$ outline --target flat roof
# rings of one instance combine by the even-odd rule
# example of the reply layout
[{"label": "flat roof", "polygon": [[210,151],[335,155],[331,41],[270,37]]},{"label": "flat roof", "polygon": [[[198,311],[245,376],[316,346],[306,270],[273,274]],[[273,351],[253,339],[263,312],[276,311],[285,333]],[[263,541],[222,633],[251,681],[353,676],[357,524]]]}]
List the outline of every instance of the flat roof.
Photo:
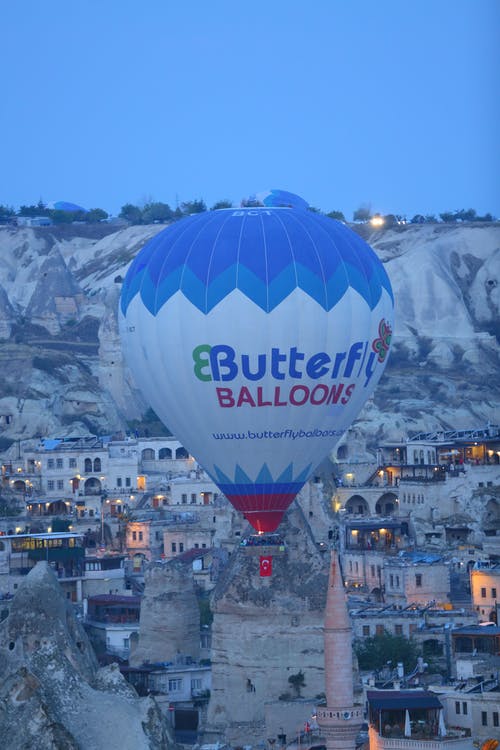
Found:
[{"label": "flat roof", "polygon": [[500,636],[500,626],[496,625],[488,625],[469,626],[465,626],[460,628],[456,628],[451,631],[453,636]]},{"label": "flat roof", "polygon": [[70,532],[47,532],[49,533],[17,534],[0,534],[0,539],[15,539],[30,538],[35,539],[74,538],[83,538],[84,534],[80,533]]}]

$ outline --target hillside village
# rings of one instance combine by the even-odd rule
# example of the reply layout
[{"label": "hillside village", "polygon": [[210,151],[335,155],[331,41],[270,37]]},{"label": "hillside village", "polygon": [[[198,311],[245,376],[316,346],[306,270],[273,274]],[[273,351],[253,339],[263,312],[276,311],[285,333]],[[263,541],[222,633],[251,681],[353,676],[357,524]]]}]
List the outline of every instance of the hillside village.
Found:
[{"label": "hillside village", "polygon": [[[98,734],[102,707],[116,696],[130,736],[120,747],[173,747],[173,743],[290,748],[323,745],[316,717],[325,695],[323,631],[331,550],[338,550],[355,644],[354,677],[356,700],[368,709],[358,745],[397,749],[399,725],[388,708],[380,708],[371,692],[399,691],[403,702],[414,688],[424,688],[430,706],[404,708],[413,716],[411,748],[437,750],[436,704],[441,706],[448,747],[465,750],[500,735],[500,629],[498,620],[500,581],[500,419],[498,391],[498,226],[412,226],[385,230],[370,240],[385,261],[395,288],[399,319],[393,356],[377,394],[294,502],[276,536],[259,540],[182,443],[155,424],[122,361],[116,321],[118,293],[126,265],[146,240],[160,227],[95,227],[0,228],[0,312],[4,382],[0,386],[1,509],[0,526],[0,622],[5,706],[14,694],[25,696],[0,719],[0,732],[16,734],[20,715],[37,717],[22,730],[25,744],[44,725],[48,747],[106,746],[107,738]],[[389,659],[376,667],[363,667],[362,644],[386,635],[408,639],[415,647],[409,662]],[[47,667],[49,654],[60,650],[67,660],[59,666],[72,688],[65,702]],[[85,693],[93,714],[92,730],[78,724],[70,705]],[[425,269],[433,269],[434,281],[424,292],[408,272],[417,257]],[[22,624],[27,605],[46,599],[48,604]],[[261,558],[272,557],[272,575],[262,575]]]},{"label": "hillside village", "polygon": [[[2,466],[2,496],[12,498],[19,513],[1,520],[0,579],[3,617],[7,616],[27,574],[43,559],[50,565],[66,598],[72,602],[102,664],[115,660],[125,678],[142,694],[153,694],[171,717],[179,738],[193,736],[238,745],[249,736],[294,735],[297,709],[287,678],[301,671],[307,678],[299,709],[307,723],[322,693],[322,619],[328,551],[334,543],[339,550],[356,642],[384,632],[413,639],[424,662],[432,661],[434,673],[423,667],[410,677],[393,665],[383,674],[372,672],[358,674],[359,687],[397,681],[405,686],[436,683],[448,723],[480,737],[485,692],[493,698],[485,727],[496,726],[500,653],[497,593],[500,589],[500,428],[490,424],[484,428],[426,435],[379,447],[377,463],[352,465],[345,461],[329,462],[302,492],[286,518],[279,547],[246,547],[250,530],[183,446],[173,438],[100,438],[92,436],[41,441],[37,449],[19,454]],[[274,571],[269,579],[259,577],[258,555],[272,551]],[[457,696],[471,708],[457,716],[454,708]],[[484,682],[480,695],[470,690],[478,680]],[[248,692],[248,701],[242,706],[238,690]]]}]

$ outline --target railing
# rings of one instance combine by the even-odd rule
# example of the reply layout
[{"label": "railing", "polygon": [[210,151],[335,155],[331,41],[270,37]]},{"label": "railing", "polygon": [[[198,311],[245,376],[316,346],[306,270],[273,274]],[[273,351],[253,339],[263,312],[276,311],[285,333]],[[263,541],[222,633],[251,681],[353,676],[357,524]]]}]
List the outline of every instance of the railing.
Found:
[{"label": "railing", "polygon": [[470,737],[460,736],[452,736],[449,734],[443,737],[425,738],[414,737],[412,738],[405,737],[401,738],[391,738],[380,736],[371,726],[369,729],[370,747],[378,748],[378,750],[446,750],[470,750],[471,746],[471,741]]}]

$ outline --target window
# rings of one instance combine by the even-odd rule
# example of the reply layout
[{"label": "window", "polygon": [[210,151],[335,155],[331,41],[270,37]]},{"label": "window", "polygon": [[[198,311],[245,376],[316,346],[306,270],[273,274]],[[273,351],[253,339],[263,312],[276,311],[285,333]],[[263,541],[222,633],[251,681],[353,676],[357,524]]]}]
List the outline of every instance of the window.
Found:
[{"label": "window", "polygon": [[195,549],[199,549],[199,543],[195,543],[194,546]]},{"label": "window", "polygon": [[468,706],[467,702],[462,702],[462,711],[464,715],[467,715],[468,713]]},{"label": "window", "polygon": [[155,540],[158,541],[160,540],[160,532],[156,531],[155,534]]},{"label": "window", "polygon": [[499,725],[499,712],[495,711],[492,714],[493,725],[494,727],[498,727]]},{"label": "window", "polygon": [[62,469],[63,467],[63,459],[61,458],[57,458],[56,461],[56,468],[58,469]]},{"label": "window", "polygon": [[182,493],[181,498],[182,505],[187,503],[187,493]]},{"label": "window", "polygon": [[486,589],[487,588],[483,587],[481,589],[481,598],[486,598]]},{"label": "window", "polygon": [[404,635],[403,634],[403,625],[401,624],[396,624],[395,627],[395,635],[400,636]]},{"label": "window", "polygon": [[172,542],[171,545],[171,549],[172,553],[176,553],[177,551],[177,547],[176,542]]},{"label": "window", "polygon": [[364,637],[365,636],[370,636],[370,626],[368,625],[363,625],[362,632]]},{"label": "window", "polygon": [[125,486],[129,488],[131,487],[131,481],[130,477],[126,477],[125,480]]},{"label": "window", "polygon": [[482,726],[486,726],[488,725],[487,718],[487,713],[486,711],[482,711],[481,714],[481,722]]},{"label": "window", "polygon": [[182,684],[182,679],[178,678],[170,678],[168,681],[168,688],[169,692],[177,692],[181,690]]},{"label": "window", "polygon": [[455,701],[455,712],[456,714],[460,714],[460,703],[459,701]]},{"label": "window", "polygon": [[92,461],[90,458],[86,458],[84,461],[84,471],[85,473],[89,473],[92,472]]},{"label": "window", "polygon": [[206,544],[204,543],[202,543],[202,548],[205,549],[206,549]]},{"label": "window", "polygon": [[375,577],[375,565],[371,565],[371,576],[374,577]]},{"label": "window", "polygon": [[122,486],[122,479],[121,477],[117,477],[116,482],[116,486],[119,488],[123,487]]},{"label": "window", "polygon": [[390,587],[393,588],[394,586],[394,578],[393,574],[390,574]]},{"label": "window", "polygon": [[132,537],[133,541],[136,541],[137,539],[137,532],[135,531],[132,532]]},{"label": "window", "polygon": [[399,575],[396,575],[396,587],[398,587],[399,589],[400,583]]},{"label": "window", "polygon": [[197,499],[197,497],[196,493],[191,493],[191,504],[195,504]]},{"label": "window", "polygon": [[138,534],[139,538],[139,541],[143,541],[143,532],[141,531],[140,530]]},{"label": "window", "polygon": [[491,591],[491,597],[492,599],[496,599],[497,597],[497,590],[496,588],[492,588]]},{"label": "window", "polygon": [[123,647],[127,649],[130,647],[130,639],[128,638],[123,638]]},{"label": "window", "polygon": [[64,481],[62,480],[57,480],[57,489],[59,490],[63,490],[64,488]]},{"label": "window", "polygon": [[181,554],[184,550],[184,546],[183,542],[179,542],[179,551]]},{"label": "window", "polygon": [[95,458],[93,464],[93,469],[95,473],[100,472],[101,470],[101,459],[99,458]]},{"label": "window", "polygon": [[416,587],[422,587],[422,574],[418,573],[415,576],[415,581]]},{"label": "window", "polygon": [[356,560],[355,565],[355,572],[358,573],[358,563]]},{"label": "window", "polygon": [[376,627],[376,635],[384,635],[384,625],[382,624],[377,624]]},{"label": "window", "polygon": [[351,559],[349,562],[349,569],[351,573],[353,569],[352,563]]},{"label": "window", "polygon": [[50,490],[54,490],[55,486],[54,480],[48,480],[47,484],[47,488],[50,492]]},{"label": "window", "polygon": [[194,690],[201,690],[202,684],[201,679],[197,678],[191,680],[191,689]]},{"label": "window", "polygon": [[52,459],[48,459],[47,466],[48,469],[53,469],[55,465],[54,459],[50,458]]},{"label": "window", "polygon": [[69,468],[75,468],[77,467],[77,463],[76,458],[72,457],[70,457],[69,460]]}]

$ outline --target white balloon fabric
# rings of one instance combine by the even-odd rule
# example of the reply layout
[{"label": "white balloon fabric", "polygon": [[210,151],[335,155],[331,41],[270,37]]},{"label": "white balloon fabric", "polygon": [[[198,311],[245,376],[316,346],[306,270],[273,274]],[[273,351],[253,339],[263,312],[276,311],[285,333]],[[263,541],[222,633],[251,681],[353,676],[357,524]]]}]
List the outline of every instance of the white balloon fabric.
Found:
[{"label": "white balloon fabric", "polygon": [[374,252],[360,237],[343,224],[302,208],[263,207],[219,210],[191,216],[167,227],[143,248],[132,263],[124,282],[120,304],[120,326],[125,356],[139,388],[156,413],[203,466],[230,501],[258,531],[275,531],[293,498],[355,418],[379,381],[387,360],[393,325],[393,296],[388,276]]}]

